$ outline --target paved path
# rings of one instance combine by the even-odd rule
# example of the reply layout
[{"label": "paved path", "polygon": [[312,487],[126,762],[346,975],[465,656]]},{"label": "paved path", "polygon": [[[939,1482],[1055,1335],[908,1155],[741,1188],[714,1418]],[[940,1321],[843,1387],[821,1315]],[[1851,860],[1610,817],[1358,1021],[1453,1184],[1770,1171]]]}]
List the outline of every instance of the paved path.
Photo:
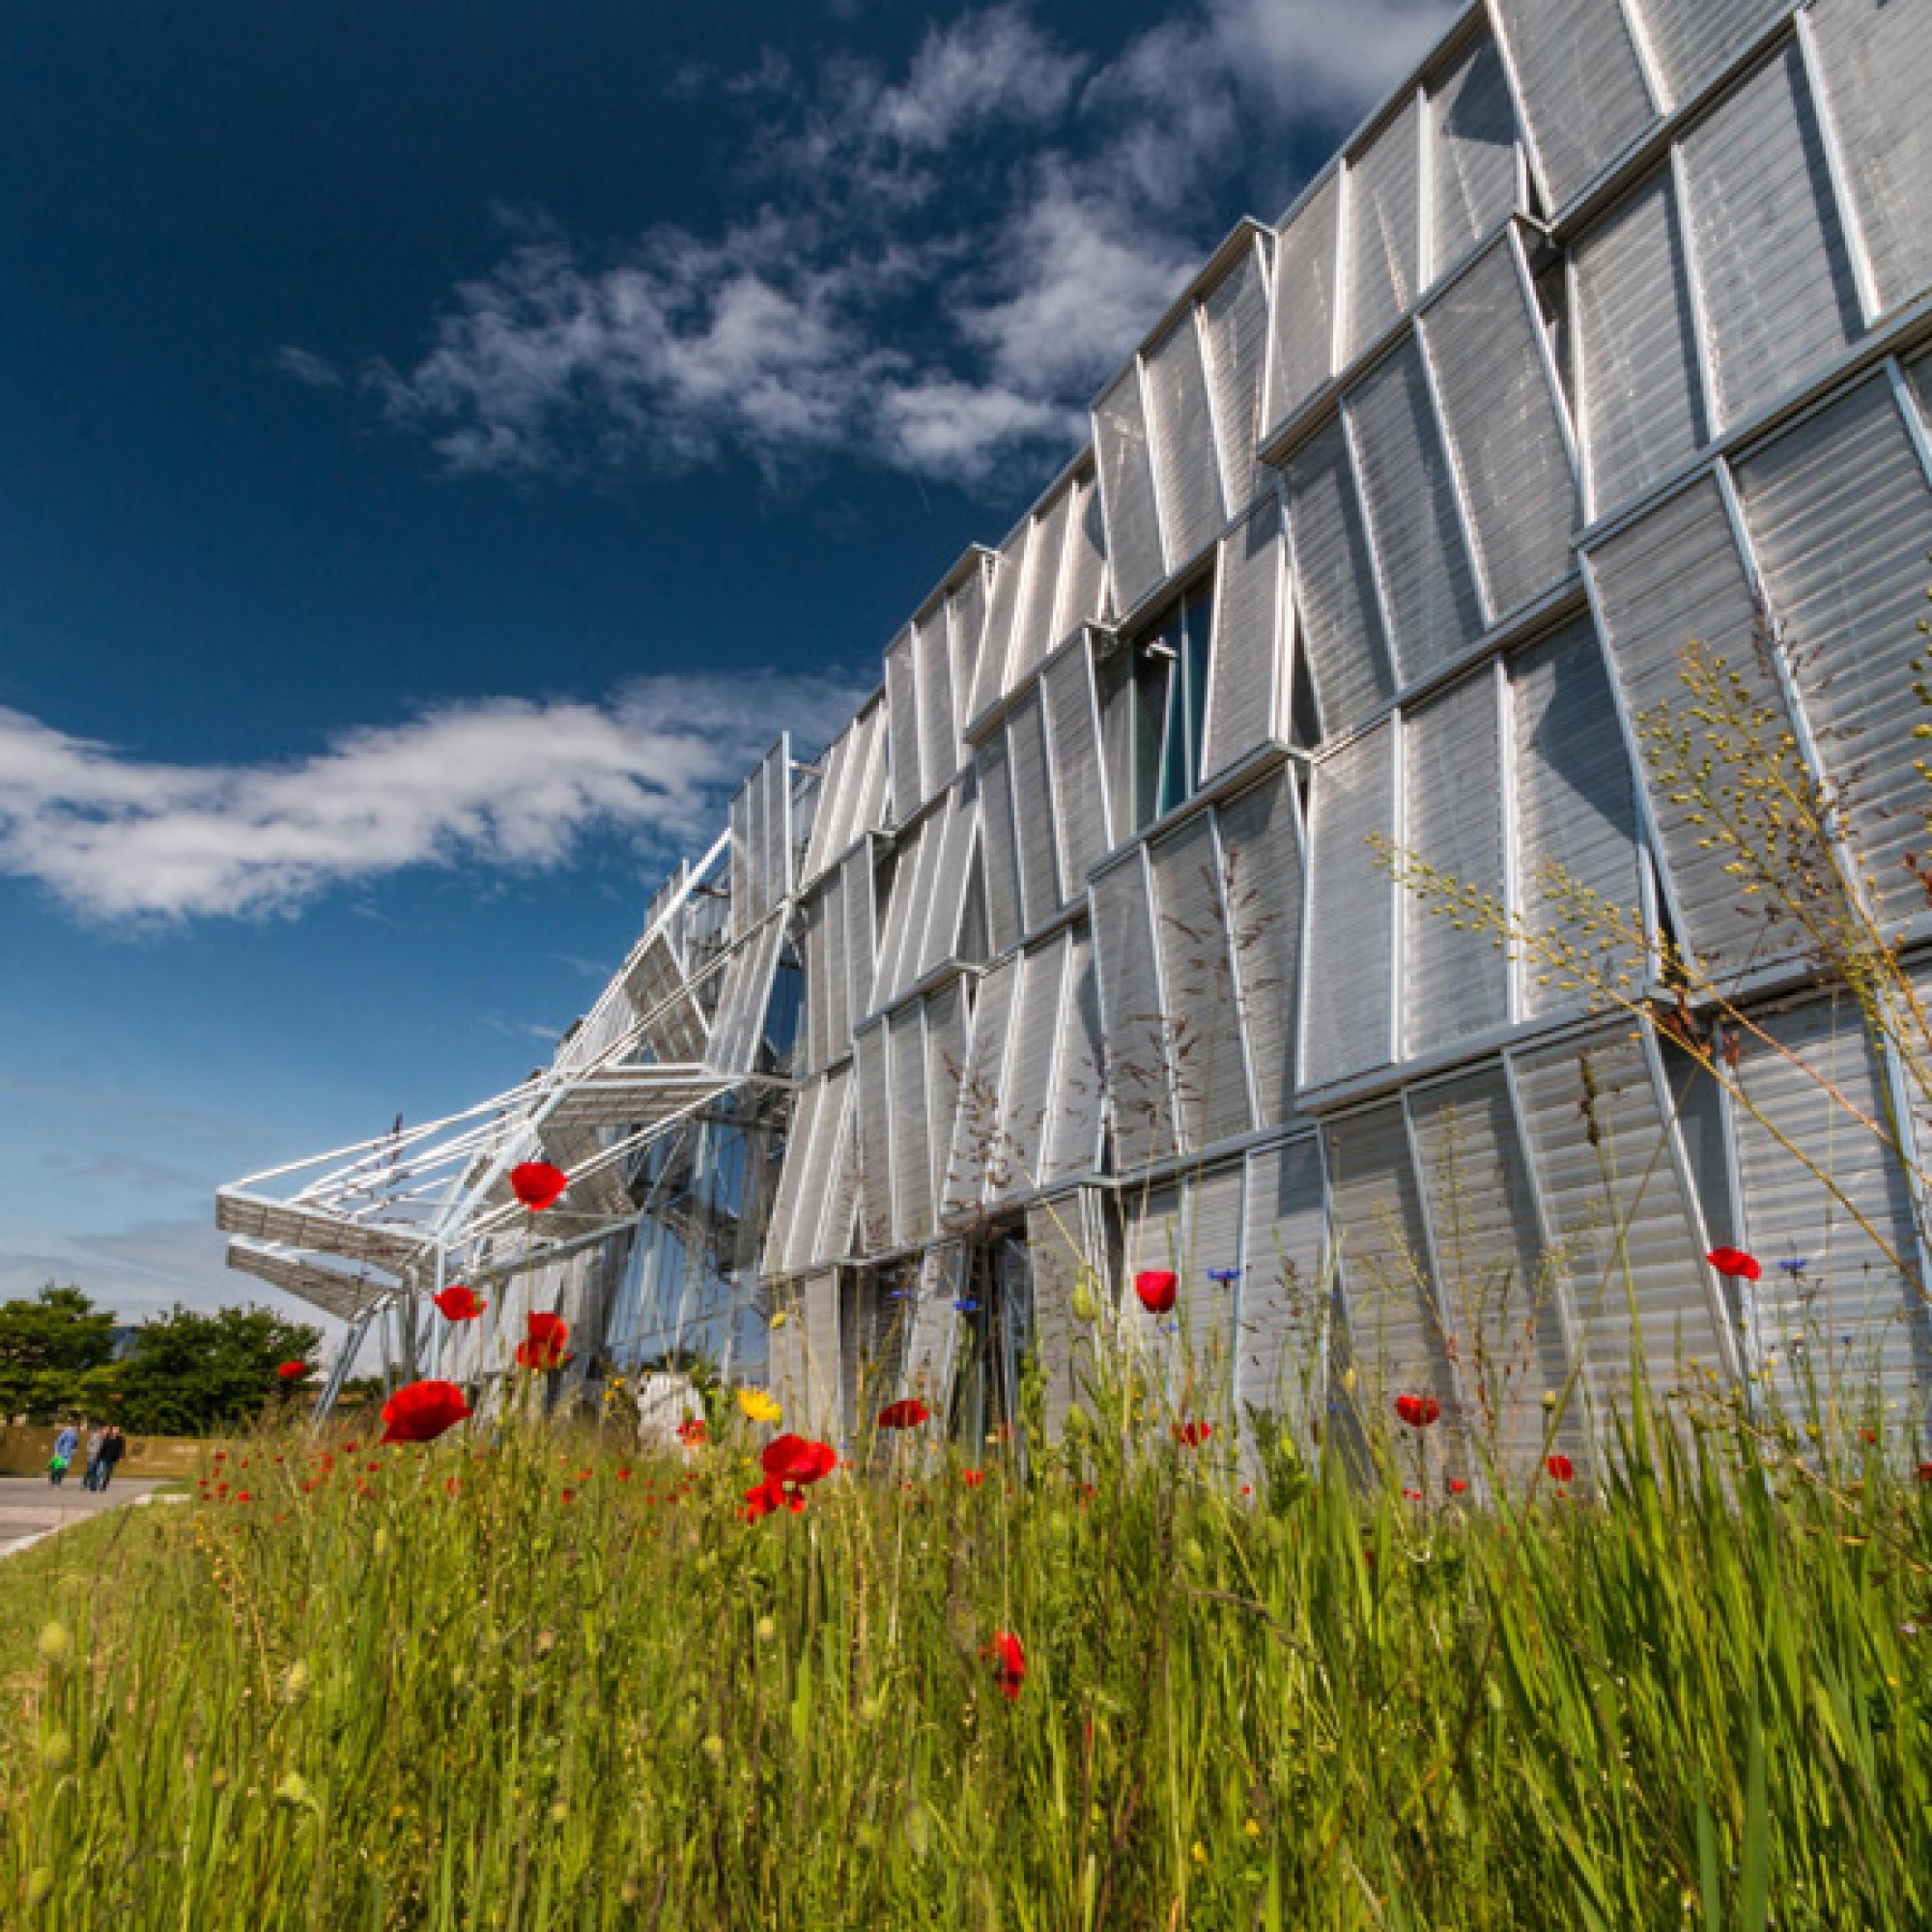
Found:
[{"label": "paved path", "polygon": [[102,1511],[141,1500],[162,1486],[156,1479],[117,1478],[106,1492],[91,1492],[82,1488],[79,1476],[71,1474],[58,1490],[42,1477],[0,1477],[0,1559],[27,1548],[43,1537]]}]

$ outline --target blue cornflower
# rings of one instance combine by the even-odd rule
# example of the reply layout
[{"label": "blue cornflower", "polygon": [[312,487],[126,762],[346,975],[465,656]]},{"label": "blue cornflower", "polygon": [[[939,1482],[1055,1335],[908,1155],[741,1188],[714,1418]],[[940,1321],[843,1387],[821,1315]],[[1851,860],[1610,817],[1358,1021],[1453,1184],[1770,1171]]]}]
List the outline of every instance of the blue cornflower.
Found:
[{"label": "blue cornflower", "polygon": [[952,1304],[954,1311],[961,1314],[969,1314],[977,1312],[980,1306],[978,1299],[956,1299]]},{"label": "blue cornflower", "polygon": [[1794,1257],[1780,1260],[1777,1264],[1779,1268],[1795,1280],[1802,1276],[1808,1265],[1808,1259],[1800,1257]]},{"label": "blue cornflower", "polygon": [[1239,1278],[1242,1271],[1238,1266],[1208,1269],[1208,1279],[1223,1286],[1231,1284]]}]

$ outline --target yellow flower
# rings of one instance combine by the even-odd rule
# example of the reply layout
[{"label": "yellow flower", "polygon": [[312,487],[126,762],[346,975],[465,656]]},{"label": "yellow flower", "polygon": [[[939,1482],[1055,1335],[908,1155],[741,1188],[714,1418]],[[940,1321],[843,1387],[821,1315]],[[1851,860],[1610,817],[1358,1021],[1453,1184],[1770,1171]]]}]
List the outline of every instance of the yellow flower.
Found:
[{"label": "yellow flower", "polygon": [[781,1405],[767,1392],[753,1388],[739,1388],[736,1393],[737,1402],[741,1410],[750,1421],[760,1424],[779,1422],[781,1418]]}]

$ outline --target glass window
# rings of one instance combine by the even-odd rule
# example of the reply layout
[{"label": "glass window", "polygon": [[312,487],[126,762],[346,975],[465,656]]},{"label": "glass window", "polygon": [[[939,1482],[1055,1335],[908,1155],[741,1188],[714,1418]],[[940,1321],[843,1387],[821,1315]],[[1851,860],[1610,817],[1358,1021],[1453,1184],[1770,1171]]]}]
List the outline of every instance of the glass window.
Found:
[{"label": "glass window", "polygon": [[1135,645],[1132,686],[1134,727],[1134,829],[1138,831],[1179,807],[1200,786],[1212,628],[1212,592],[1204,587],[1182,595],[1162,622]]}]

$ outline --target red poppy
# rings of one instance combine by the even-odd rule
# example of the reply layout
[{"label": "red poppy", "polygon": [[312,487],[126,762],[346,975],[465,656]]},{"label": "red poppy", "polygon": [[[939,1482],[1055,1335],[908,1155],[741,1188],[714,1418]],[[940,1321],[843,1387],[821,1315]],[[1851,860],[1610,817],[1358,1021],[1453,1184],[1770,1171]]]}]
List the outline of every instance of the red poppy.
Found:
[{"label": "red poppy", "polygon": [[1134,1284],[1136,1295],[1151,1314],[1166,1314],[1175,1308],[1178,1295],[1178,1277],[1170,1270],[1146,1270],[1137,1274]]},{"label": "red poppy", "polygon": [[791,1433],[775,1437],[761,1452],[761,1464],[768,1476],[780,1481],[805,1486],[817,1482],[837,1467],[837,1453],[829,1444],[810,1441]]},{"label": "red poppy", "polygon": [[959,1472],[962,1484],[971,1489],[976,1489],[981,1486],[984,1480],[984,1471],[973,1468],[964,1468]]},{"label": "red poppy", "polygon": [[1719,1247],[1710,1252],[1706,1258],[1708,1264],[1720,1274],[1730,1278],[1758,1282],[1762,1272],[1760,1262],[1747,1252],[1734,1247]]},{"label": "red poppy", "polygon": [[1189,1447],[1198,1447],[1212,1435],[1212,1424],[1200,1421],[1190,1421],[1183,1424],[1173,1424],[1173,1435],[1178,1441]]},{"label": "red poppy", "polygon": [[570,1332],[568,1324],[556,1314],[546,1312],[531,1312],[526,1319],[527,1339],[518,1347],[514,1357],[519,1366],[535,1371],[553,1371],[561,1367],[568,1358],[565,1353]]},{"label": "red poppy", "polygon": [[1575,1467],[1571,1459],[1560,1453],[1548,1457],[1546,1463],[1547,1471],[1553,1480],[1560,1484],[1569,1484],[1575,1480]]},{"label": "red poppy", "polygon": [[745,1493],[745,1520],[755,1521],[782,1508],[787,1508],[793,1513],[801,1513],[806,1506],[804,1495],[793,1486],[774,1474]]},{"label": "red poppy", "polygon": [[1878,1440],[1877,1433],[1869,1429],[1860,1429],[1859,1437],[1861,1443],[1868,1445],[1875,1445]]},{"label": "red poppy", "polygon": [[251,1493],[244,1490],[237,1492],[233,1499],[235,1503],[242,1504],[252,1502]]},{"label": "red poppy", "polygon": [[[688,1447],[696,1447],[703,1444],[707,1438],[707,1426],[705,1420],[699,1417],[687,1417],[678,1424],[676,1432],[678,1439]],[[628,1474],[628,1470],[620,1472],[620,1477]]]},{"label": "red poppy", "polygon": [[310,1365],[300,1360],[289,1360],[279,1365],[276,1371],[277,1378],[284,1381],[292,1381],[307,1376],[310,1372]]},{"label": "red poppy", "polygon": [[470,1288],[463,1284],[452,1284],[432,1296],[435,1305],[447,1321],[464,1321],[478,1319],[488,1304],[479,1300]]},{"label": "red poppy", "polygon": [[540,1160],[519,1164],[511,1170],[508,1179],[516,1199],[533,1214],[545,1211],[554,1206],[564,1193],[569,1183],[567,1175],[554,1164]]},{"label": "red poppy", "polygon": [[1919,1463],[1916,1471],[1918,1482],[1932,1485],[1932,1460]]},{"label": "red poppy", "polygon": [[1013,1633],[1002,1631],[995,1634],[989,1652],[994,1662],[996,1677],[1004,1693],[1010,1702],[1018,1699],[1027,1670],[1025,1652],[1020,1639]]},{"label": "red poppy", "polygon": [[1394,1406],[1399,1419],[1410,1428],[1418,1430],[1428,1428],[1436,1422],[1441,1412],[1439,1402],[1432,1396],[1425,1395],[1404,1394],[1396,1398]]},{"label": "red poppy", "polygon": [[561,1501],[565,1506],[574,1502],[575,1494],[573,1491],[567,1488],[561,1491]]},{"label": "red poppy", "polygon": [[1418,1490],[1405,1487],[1402,1493],[1406,1499],[1420,1503],[1423,1499],[1423,1492]]},{"label": "red poppy", "polygon": [[879,1428],[900,1430],[918,1427],[930,1419],[930,1412],[923,1402],[913,1397],[888,1405],[877,1417]]},{"label": "red poppy", "polygon": [[629,1466],[620,1465],[615,1473],[617,1482],[626,1482],[630,1480],[632,1472]]},{"label": "red poppy", "polygon": [[421,1380],[399,1389],[384,1406],[381,1416],[385,1426],[383,1443],[424,1442],[433,1440],[469,1416],[471,1411],[460,1387],[445,1380]]},{"label": "red poppy", "polygon": [[1451,1478],[1448,1483],[1448,1487],[1451,1493],[1460,1494],[1466,1492],[1468,1486],[1465,1480]]}]

